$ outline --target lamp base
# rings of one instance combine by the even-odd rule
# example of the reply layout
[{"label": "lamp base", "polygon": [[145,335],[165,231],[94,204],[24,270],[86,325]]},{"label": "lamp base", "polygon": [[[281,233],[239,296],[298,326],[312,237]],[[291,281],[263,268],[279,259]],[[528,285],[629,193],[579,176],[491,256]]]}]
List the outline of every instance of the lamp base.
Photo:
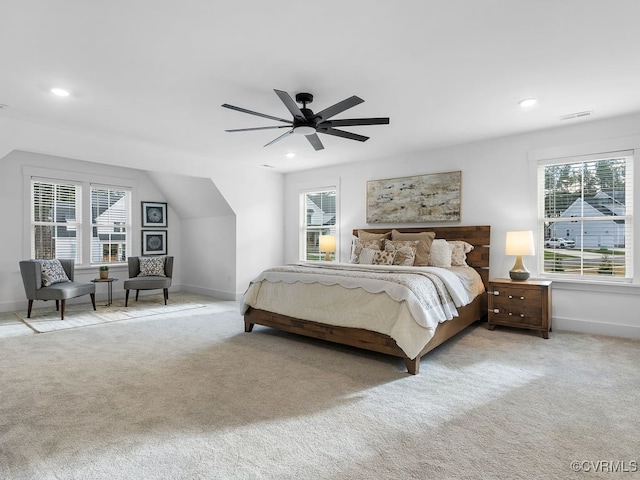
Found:
[{"label": "lamp base", "polygon": [[530,276],[530,272],[526,271],[517,271],[511,270],[509,273],[510,278],[515,281],[523,281],[528,280]]},{"label": "lamp base", "polygon": [[521,254],[516,257],[516,262],[512,268],[509,272],[510,278],[515,281],[523,281],[527,280],[530,276],[530,272],[526,268],[523,263]]}]

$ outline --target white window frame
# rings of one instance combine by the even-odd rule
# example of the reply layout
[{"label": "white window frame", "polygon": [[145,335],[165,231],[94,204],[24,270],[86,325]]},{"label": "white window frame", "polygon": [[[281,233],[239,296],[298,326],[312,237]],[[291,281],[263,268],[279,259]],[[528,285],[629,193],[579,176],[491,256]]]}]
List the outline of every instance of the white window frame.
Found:
[{"label": "white window frame", "polygon": [[[538,272],[541,277],[559,280],[567,280],[591,283],[596,282],[610,283],[633,282],[634,248],[634,228],[633,207],[634,179],[633,171],[634,159],[634,150],[626,150],[587,155],[578,155],[552,159],[538,160],[537,165],[538,230]],[[625,253],[624,258],[624,276],[607,275],[600,273],[594,273],[586,274],[583,269],[578,273],[545,272],[545,253],[546,223],[561,223],[564,221],[556,217],[545,217],[545,169],[551,166],[585,163],[615,158],[625,158],[625,210],[623,215],[615,215],[616,220],[623,220],[625,225],[624,236]],[[581,226],[580,237],[576,247],[581,253],[580,257],[581,267],[585,264],[582,250],[589,248],[583,246],[584,226],[597,221],[602,221],[602,217],[589,216],[583,212],[581,216],[572,216],[574,222],[579,222]],[[561,237],[565,236],[558,233],[556,236]],[[604,218],[614,218],[612,215]]]},{"label": "white window frame", "polygon": [[[307,261],[308,252],[307,247],[307,240],[309,231],[319,231],[320,234],[327,234],[334,235],[336,239],[336,251],[331,257],[336,261],[340,261],[340,245],[339,218],[338,214],[339,210],[339,194],[337,186],[332,185],[321,187],[304,189],[299,191],[299,248],[298,259],[301,261]],[[333,192],[335,196],[335,220],[333,225],[321,226],[323,225],[309,225],[307,213],[307,195],[317,193],[325,193],[327,192]],[[322,259],[320,253],[318,260]]]},{"label": "white window frame", "polygon": [[[133,223],[132,206],[137,200],[136,190],[137,184],[136,180],[114,177],[91,175],[77,172],[57,170],[26,165],[23,169],[23,181],[24,189],[23,204],[25,209],[23,230],[25,240],[23,258],[33,258],[32,236],[33,212],[32,179],[62,184],[80,184],[82,192],[80,201],[82,206],[81,218],[77,223],[77,228],[81,230],[78,240],[78,247],[79,253],[76,257],[75,268],[92,268],[99,265],[104,265],[106,262],[93,262],[91,256],[91,248],[93,228],[91,214],[91,185],[101,187],[107,186],[111,188],[129,191],[128,219],[125,226],[127,232],[126,255],[131,255],[133,247],[133,233],[135,225]],[[123,261],[109,263],[110,266],[127,266],[127,259]]]}]

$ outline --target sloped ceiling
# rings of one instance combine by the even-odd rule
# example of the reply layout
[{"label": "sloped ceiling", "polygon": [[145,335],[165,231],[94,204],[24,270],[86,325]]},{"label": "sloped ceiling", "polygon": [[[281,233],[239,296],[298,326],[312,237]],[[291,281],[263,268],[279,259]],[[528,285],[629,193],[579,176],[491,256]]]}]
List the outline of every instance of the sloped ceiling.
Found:
[{"label": "sloped ceiling", "polygon": [[[245,0],[223,1],[201,0],[113,0],[106,2],[55,0],[6,0],[2,2],[0,100],[2,116],[161,145],[202,156],[242,169],[269,165],[282,172],[377,158],[391,158],[410,152],[637,112],[640,108],[640,64],[638,60],[640,2],[636,0],[405,0],[401,1],[327,0],[321,2]],[[354,94],[366,101],[335,118],[390,116],[391,125],[348,128],[372,138],[363,143],[322,135],[326,149],[316,153],[303,137],[292,136],[267,148],[262,147],[281,132],[225,133],[224,129],[274,125],[272,121],[220,108],[224,102],[287,119],[288,113],[274,93],[274,87],[294,94],[301,91],[313,92],[316,100],[310,106],[315,112]],[[519,109],[517,101],[533,95],[540,103],[528,110]],[[592,116],[563,122],[558,116],[592,110]],[[57,86],[71,90],[67,99],[52,96],[49,89]],[[179,172],[180,163],[166,167]]]}]

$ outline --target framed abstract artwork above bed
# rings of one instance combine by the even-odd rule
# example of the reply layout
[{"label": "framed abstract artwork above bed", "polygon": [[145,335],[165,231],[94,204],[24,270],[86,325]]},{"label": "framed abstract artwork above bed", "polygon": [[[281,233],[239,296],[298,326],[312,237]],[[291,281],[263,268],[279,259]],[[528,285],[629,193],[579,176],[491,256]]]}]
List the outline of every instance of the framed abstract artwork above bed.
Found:
[{"label": "framed abstract artwork above bed", "polygon": [[417,223],[440,222],[456,222],[461,220],[461,171],[449,172],[367,181],[366,222],[370,224],[383,223]]}]

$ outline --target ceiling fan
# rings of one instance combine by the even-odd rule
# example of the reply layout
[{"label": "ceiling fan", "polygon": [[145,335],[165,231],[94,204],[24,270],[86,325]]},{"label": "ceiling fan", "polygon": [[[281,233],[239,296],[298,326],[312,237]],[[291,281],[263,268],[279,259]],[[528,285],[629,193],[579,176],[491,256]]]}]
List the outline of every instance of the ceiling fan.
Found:
[{"label": "ceiling fan", "polygon": [[[332,117],[365,101],[355,95],[316,113],[307,108],[307,104],[313,102],[313,95],[309,93],[298,93],[295,97],[295,102],[287,92],[275,89],[275,92],[293,116],[293,121],[245,109],[224,103],[222,107],[282,122],[288,125],[283,125],[225,130],[227,132],[235,132],[287,128],[291,129],[263,146],[265,147],[277,142],[292,134],[303,134],[316,151],[325,149],[317,133],[331,135],[363,142],[370,138],[369,137],[333,128],[338,127],[372,125],[389,124],[389,117],[373,118],[345,119],[328,120]],[[302,103],[302,109],[295,103]]]}]

